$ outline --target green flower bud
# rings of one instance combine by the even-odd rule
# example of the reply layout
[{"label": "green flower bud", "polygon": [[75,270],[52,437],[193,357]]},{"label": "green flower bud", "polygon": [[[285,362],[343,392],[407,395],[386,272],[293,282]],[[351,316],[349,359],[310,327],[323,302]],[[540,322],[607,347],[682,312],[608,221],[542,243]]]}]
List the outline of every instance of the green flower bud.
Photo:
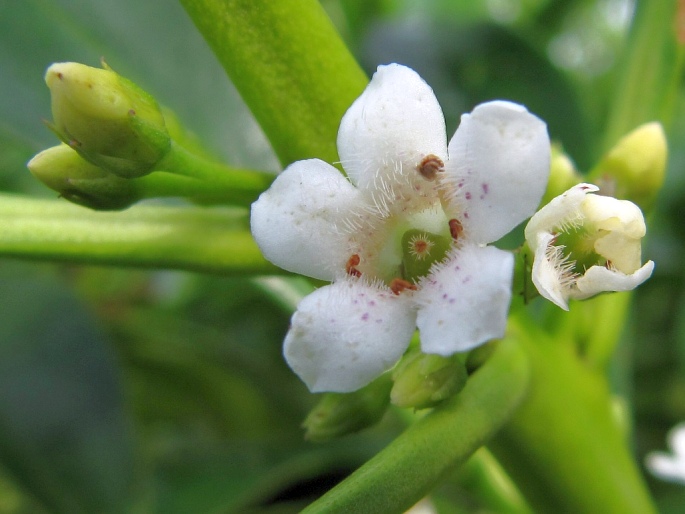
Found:
[{"label": "green flower bud", "polygon": [[154,98],[130,81],[120,76],[109,68],[97,69],[77,63],[55,63],[48,68],[45,79],[52,95],[52,112],[54,121],[50,126],[62,141],[76,150],[83,158],[110,172],[125,178],[139,177],[153,171],[155,165],[170,149],[170,139],[163,116]]},{"label": "green flower bud", "polygon": [[653,122],[642,125],[626,135],[608,152],[590,174],[590,180],[601,187],[601,193],[632,201],[645,210],[652,206],[656,197],[664,182],[668,151],[665,133],[660,123]]},{"label": "green flower bud", "polygon": [[389,404],[389,391],[392,383],[388,374],[384,374],[363,388],[351,393],[325,393],[319,402],[312,410],[302,424],[306,431],[305,438],[317,442],[323,442],[364,429],[378,422],[384,414]]},{"label": "green flower bud", "polygon": [[45,150],[36,155],[27,165],[31,173],[43,183],[60,194],[64,198],[74,203],[98,210],[116,210],[126,208],[140,199],[131,180],[125,179],[112,174],[96,166],[85,160],[68,145],[63,144]]},{"label": "green flower bud", "polygon": [[424,353],[414,350],[405,355],[393,372],[394,384],[390,394],[391,403],[400,407],[412,407],[416,409],[421,409],[431,407],[459,392],[466,384],[467,376],[466,367],[457,355],[446,357]]}]

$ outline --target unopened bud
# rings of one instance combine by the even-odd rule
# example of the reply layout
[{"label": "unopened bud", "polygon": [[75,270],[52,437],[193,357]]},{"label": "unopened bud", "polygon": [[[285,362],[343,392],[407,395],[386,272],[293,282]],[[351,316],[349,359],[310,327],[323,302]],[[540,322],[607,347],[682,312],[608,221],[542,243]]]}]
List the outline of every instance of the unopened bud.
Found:
[{"label": "unopened bud", "polygon": [[642,125],[626,135],[605,155],[589,176],[589,180],[600,186],[602,193],[632,201],[645,210],[651,207],[664,182],[667,160],[667,143],[664,131],[660,123],[653,122]]},{"label": "unopened bud", "polygon": [[540,205],[545,205],[555,197],[577,184],[583,181],[581,176],[576,169],[574,163],[559,145],[552,145],[551,150],[550,174],[546,191]]},{"label": "unopened bud", "polygon": [[467,375],[466,368],[458,356],[445,357],[438,355],[426,354],[414,349],[402,359],[393,372],[394,384],[390,394],[391,402],[400,407],[411,407],[417,409],[432,407],[459,392],[466,385]]},{"label": "unopened bud", "polygon": [[305,438],[317,442],[323,442],[364,429],[378,422],[384,414],[389,404],[389,392],[392,383],[388,375],[384,374],[363,388],[351,393],[325,393],[319,402],[312,410],[302,424],[306,431]]},{"label": "unopened bud", "polygon": [[139,200],[134,185],[131,180],[121,178],[98,167],[85,160],[68,145],[64,144],[44,150],[36,155],[27,165],[31,173],[43,183],[60,194],[64,198],[74,203],[98,210],[117,210],[125,208]]},{"label": "unopened bud", "polygon": [[155,165],[170,149],[170,140],[161,111],[153,97],[128,80],[109,69],[97,69],[77,63],[68,62],[51,64],[46,73],[45,80],[51,92],[53,121],[51,127],[62,141],[73,148],[88,161],[116,175],[126,178],[138,177],[153,171]]}]

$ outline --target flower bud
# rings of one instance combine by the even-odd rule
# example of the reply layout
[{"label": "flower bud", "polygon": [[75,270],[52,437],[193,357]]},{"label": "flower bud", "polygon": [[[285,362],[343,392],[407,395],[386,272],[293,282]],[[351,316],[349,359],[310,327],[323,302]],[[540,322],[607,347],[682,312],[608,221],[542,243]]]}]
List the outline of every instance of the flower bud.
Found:
[{"label": "flower bud", "polygon": [[116,175],[126,178],[138,177],[153,171],[154,166],[170,149],[170,140],[161,111],[153,97],[128,80],[108,68],[98,69],[74,62],[51,64],[46,73],[45,80],[51,92],[53,121],[50,126],[62,141],[72,147],[86,160]]},{"label": "flower bud", "polygon": [[546,191],[541,202],[544,205],[560,194],[582,181],[581,176],[576,169],[572,161],[559,145],[552,145],[551,152],[550,173]]},{"label": "flower bud", "polygon": [[667,159],[667,145],[665,133],[660,123],[652,122],[640,126],[622,138],[603,158],[590,174],[590,180],[601,186],[602,191],[617,197],[631,200],[644,209],[651,207],[664,182]]},{"label": "flower bud", "polygon": [[602,292],[631,290],[649,278],[655,265],[651,260],[641,266],[641,240],[646,232],[644,218],[638,206],[630,201],[592,194],[598,190],[596,186],[588,184],[579,184],[553,200],[532,217],[525,230],[526,241],[535,253],[532,271],[532,280],[541,295],[567,311],[569,298],[584,299]]},{"label": "flower bud", "polygon": [[43,151],[36,155],[27,165],[31,173],[43,183],[60,194],[64,198],[74,203],[98,210],[116,210],[125,208],[136,202],[139,198],[132,181],[114,175],[96,166],[85,160],[68,145],[62,144]]},{"label": "flower bud", "polygon": [[306,439],[317,442],[323,442],[364,429],[378,422],[384,414],[389,404],[389,392],[391,383],[389,375],[384,374],[363,388],[351,393],[325,393],[319,402],[312,410],[303,423]]},{"label": "flower bud", "polygon": [[391,403],[400,407],[412,407],[416,409],[421,409],[431,407],[459,392],[466,385],[467,375],[466,368],[458,356],[444,357],[439,355],[425,354],[416,350],[410,352],[402,359],[393,372],[394,384],[390,394]]}]

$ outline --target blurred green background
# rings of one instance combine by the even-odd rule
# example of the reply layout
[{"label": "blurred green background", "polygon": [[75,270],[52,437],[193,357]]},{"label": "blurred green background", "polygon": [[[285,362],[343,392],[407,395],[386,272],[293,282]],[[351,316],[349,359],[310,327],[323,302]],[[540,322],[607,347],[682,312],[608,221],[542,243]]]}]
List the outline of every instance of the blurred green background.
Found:
[{"label": "blurred green background", "polygon": [[[284,364],[279,352],[290,314],[249,278],[208,276],[174,271],[144,271],[2,260],[0,269],[0,514],[55,512],[81,513],[148,512],[170,513],[295,512],[371,456],[403,429],[402,415],[392,411],[379,426],[360,435],[321,445],[304,442],[300,423],[316,400]],[[621,81],[621,59],[635,6],[630,0],[324,0],[322,4],[369,75],[379,63],[398,62],[414,68],[433,87],[444,111],[451,136],[461,115],[483,100],[503,98],[521,102],[547,122],[552,138],[562,144],[580,170],[589,170],[612,141],[605,141],[608,111]],[[216,156],[235,165],[278,172],[278,164],[259,128],[179,4],[165,0],[0,0],[0,190],[50,198],[55,195],[31,177],[24,164],[37,152],[57,142],[41,121],[50,117],[49,94],[42,75],[51,62],[73,60],[97,67],[100,58],[170,107]],[[613,367],[615,388],[628,398],[634,426],[634,446],[640,460],[648,450],[663,449],[666,430],[685,417],[685,298],[682,291],[685,200],[685,95],[679,82],[673,107],[666,117],[670,149],[668,180],[649,223],[644,257],[657,263],[655,275],[636,292],[630,323]],[[487,506],[469,490],[457,474],[438,490],[436,502],[441,512],[483,512]],[[663,513],[685,512],[685,487],[648,480]]]}]

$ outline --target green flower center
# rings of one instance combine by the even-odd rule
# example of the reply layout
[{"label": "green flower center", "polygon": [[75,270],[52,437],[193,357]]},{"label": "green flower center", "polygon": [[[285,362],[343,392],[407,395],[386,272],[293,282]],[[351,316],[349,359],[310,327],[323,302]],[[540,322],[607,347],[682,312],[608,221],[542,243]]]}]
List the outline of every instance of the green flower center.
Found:
[{"label": "green flower center", "polygon": [[450,247],[451,241],[448,237],[441,236],[427,231],[416,229],[411,229],[404,232],[401,242],[402,250],[402,266],[401,271],[403,279],[415,283],[422,277],[427,276],[433,263],[439,262],[444,259]]}]

